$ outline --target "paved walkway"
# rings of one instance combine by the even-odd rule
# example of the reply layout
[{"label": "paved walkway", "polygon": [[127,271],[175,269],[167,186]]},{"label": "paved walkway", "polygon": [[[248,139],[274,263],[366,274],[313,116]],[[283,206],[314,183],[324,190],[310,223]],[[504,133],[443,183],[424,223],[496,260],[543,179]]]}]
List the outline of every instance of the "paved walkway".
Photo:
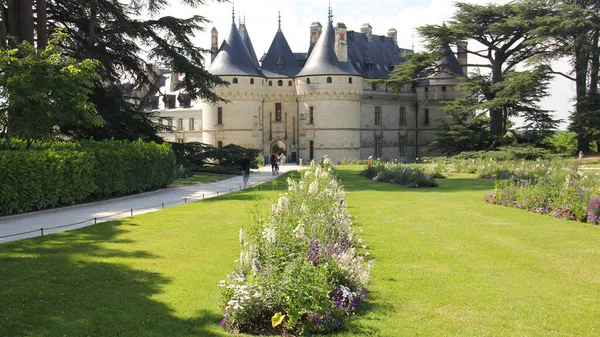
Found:
[{"label": "paved walkway", "polygon": [[[170,188],[102,201],[41,211],[10,216],[0,217],[0,244],[7,242],[85,227],[97,223],[149,212],[158,211],[165,208],[213,197],[244,189],[242,175],[213,183],[188,185],[182,187]],[[269,165],[258,170],[253,170],[250,175],[249,186],[261,184],[274,178]],[[294,163],[288,163],[280,167],[280,174],[293,170],[298,170],[299,166]]]}]

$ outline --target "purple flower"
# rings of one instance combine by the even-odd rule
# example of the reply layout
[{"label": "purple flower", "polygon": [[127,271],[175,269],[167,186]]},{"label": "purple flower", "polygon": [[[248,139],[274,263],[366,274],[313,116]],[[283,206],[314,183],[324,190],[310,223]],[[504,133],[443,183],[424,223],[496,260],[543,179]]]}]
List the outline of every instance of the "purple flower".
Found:
[{"label": "purple flower", "polygon": [[227,326],[226,325],[226,319],[224,318],[220,321],[220,325],[223,327]]},{"label": "purple flower", "polygon": [[319,255],[319,241],[317,240],[311,240],[308,251],[308,260],[311,261],[313,266],[317,266],[318,265]]}]

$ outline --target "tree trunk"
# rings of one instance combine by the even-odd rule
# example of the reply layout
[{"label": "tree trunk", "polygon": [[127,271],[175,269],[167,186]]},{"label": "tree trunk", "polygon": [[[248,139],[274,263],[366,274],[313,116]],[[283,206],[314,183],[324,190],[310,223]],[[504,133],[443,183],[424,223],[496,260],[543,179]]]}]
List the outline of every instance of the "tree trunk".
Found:
[{"label": "tree trunk", "polygon": [[46,0],[37,0],[37,5],[36,9],[37,13],[37,48],[41,50],[46,49],[48,39],[47,26]]},{"label": "tree trunk", "polygon": [[589,153],[590,147],[590,141],[585,128],[589,125],[587,115],[588,111],[587,96],[588,91],[587,82],[589,59],[590,55],[586,50],[586,36],[580,36],[575,42],[575,67],[576,99],[575,110],[573,118],[573,131],[577,132],[578,151],[582,151],[585,153]]},{"label": "tree trunk", "polygon": [[97,22],[97,18],[98,10],[97,6],[96,1],[90,1],[89,5],[90,7],[90,14],[88,27],[87,56],[93,59],[93,52],[96,40],[96,35],[95,30]]},{"label": "tree trunk", "polygon": [[8,0],[8,25],[7,34],[16,37],[18,42],[27,41],[33,45],[34,43],[34,32],[33,9],[32,0]]},{"label": "tree trunk", "polygon": [[[490,111],[490,132],[494,142],[502,138],[504,134],[503,122],[504,118],[503,108],[491,108]],[[497,60],[501,57],[498,54],[496,60],[492,65],[492,83],[499,83],[502,79],[502,62]],[[494,98],[495,97],[490,97],[490,100]]]},{"label": "tree trunk", "polygon": [[7,40],[6,13],[5,8],[2,2],[0,2],[0,49],[7,49]]}]

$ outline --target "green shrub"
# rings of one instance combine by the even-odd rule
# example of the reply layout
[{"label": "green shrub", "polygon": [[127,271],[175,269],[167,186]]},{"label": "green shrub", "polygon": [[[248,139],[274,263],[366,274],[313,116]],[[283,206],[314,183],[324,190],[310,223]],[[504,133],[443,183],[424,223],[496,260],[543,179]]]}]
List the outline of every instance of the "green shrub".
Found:
[{"label": "green shrub", "polygon": [[[170,143],[177,159],[177,163],[193,171],[222,173],[223,172],[229,172],[228,170],[217,172],[210,169],[205,169],[205,167],[212,167],[217,166],[235,168],[236,172],[239,173],[240,161],[242,157],[242,153],[247,153],[251,161],[251,168],[258,168],[259,164],[258,157],[261,157],[261,151],[257,149],[245,148],[234,144],[230,144],[221,148],[217,148],[211,145],[197,142],[191,142],[187,143]],[[264,158],[262,158],[262,166],[264,166]]]},{"label": "green shrub", "polygon": [[175,157],[169,146],[152,143],[123,141],[83,142],[34,142],[29,150],[25,150],[25,142],[18,140],[2,140],[0,144],[0,169],[2,176],[0,183],[0,214],[7,215],[78,203],[88,200],[110,196],[119,196],[159,188],[167,185],[175,179]]},{"label": "green shrub", "polygon": [[394,162],[387,162],[378,160],[374,160],[371,165],[366,168],[361,174],[376,181],[389,182],[403,185],[409,187],[437,187],[438,185],[435,181],[436,178],[446,178],[437,164],[401,164]]}]

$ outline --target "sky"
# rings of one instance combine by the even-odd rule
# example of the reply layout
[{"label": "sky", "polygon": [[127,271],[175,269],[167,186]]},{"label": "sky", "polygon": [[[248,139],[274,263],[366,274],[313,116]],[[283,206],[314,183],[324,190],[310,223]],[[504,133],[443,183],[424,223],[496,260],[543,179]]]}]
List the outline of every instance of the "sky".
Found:
[{"label": "sky", "polygon": [[[283,1],[271,0],[238,0],[228,3],[218,3],[208,0],[205,6],[191,8],[183,4],[178,0],[171,0],[171,7],[159,14],[186,18],[195,15],[202,15],[211,21],[206,26],[205,32],[198,32],[193,40],[199,47],[210,49],[210,31],[214,26],[219,34],[219,44],[228,36],[232,22],[232,4],[235,8],[235,22],[244,21],[258,58],[267,52],[277,30],[279,12],[281,16],[281,28],[293,52],[307,52],[309,44],[309,28],[312,22],[326,23],[329,3],[325,0],[287,0]],[[454,1],[448,0],[331,0],[331,5],[334,22],[344,22],[348,30],[360,31],[360,27],[365,23],[369,23],[373,28],[373,35],[386,35],[389,28],[397,28],[399,47],[421,51],[425,50],[421,39],[416,31],[417,27],[428,24],[438,24],[451,19],[455,10]],[[542,101],[542,107],[553,111],[556,118],[564,120],[560,128],[565,129],[568,123],[568,117],[571,110],[575,87],[570,81],[559,76],[553,80],[549,91],[550,95]],[[480,4],[505,4],[511,0],[462,0],[461,2]],[[569,67],[565,60],[553,63],[553,67],[558,70],[568,71]],[[210,64],[210,55],[205,58]]]}]

